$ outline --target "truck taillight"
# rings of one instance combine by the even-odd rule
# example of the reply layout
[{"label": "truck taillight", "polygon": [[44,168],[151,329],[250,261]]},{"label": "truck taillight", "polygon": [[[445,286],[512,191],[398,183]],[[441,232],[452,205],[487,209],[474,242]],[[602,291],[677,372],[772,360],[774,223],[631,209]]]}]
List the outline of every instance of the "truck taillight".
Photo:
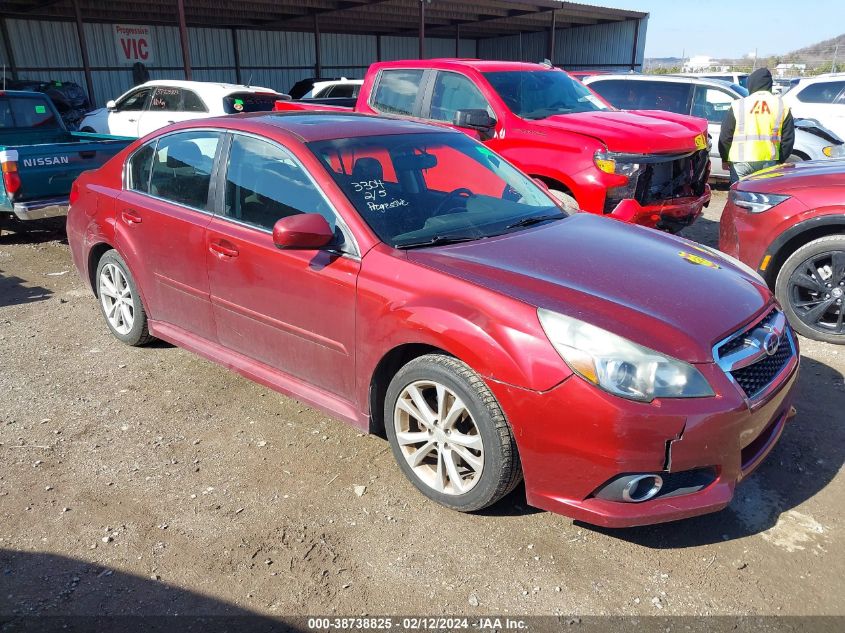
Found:
[{"label": "truck taillight", "polygon": [[79,194],[78,185],[77,181],[73,181],[71,189],[69,196],[69,205],[73,205],[77,200],[79,198]]},{"label": "truck taillight", "polygon": [[3,180],[6,191],[9,196],[12,197],[21,189],[21,181],[16,162],[12,161],[5,161],[0,164],[2,171]]}]

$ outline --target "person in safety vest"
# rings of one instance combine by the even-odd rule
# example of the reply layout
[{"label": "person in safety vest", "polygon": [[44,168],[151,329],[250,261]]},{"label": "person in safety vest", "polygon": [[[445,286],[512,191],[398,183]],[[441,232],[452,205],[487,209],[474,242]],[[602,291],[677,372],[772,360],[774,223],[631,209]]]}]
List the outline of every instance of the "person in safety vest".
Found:
[{"label": "person in safety vest", "polygon": [[771,91],[773,82],[770,70],[761,67],[750,74],[747,81],[749,96],[733,101],[722,123],[718,146],[723,163],[729,170],[732,184],[742,177],[771,166],[782,163],[790,156],[794,143],[794,122],[790,111],[779,96],[773,95]]}]

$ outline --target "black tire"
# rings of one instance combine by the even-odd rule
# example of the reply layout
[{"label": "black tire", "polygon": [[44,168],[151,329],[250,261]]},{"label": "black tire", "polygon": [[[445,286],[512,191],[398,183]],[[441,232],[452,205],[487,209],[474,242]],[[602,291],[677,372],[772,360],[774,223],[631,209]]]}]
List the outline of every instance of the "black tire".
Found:
[{"label": "black tire", "polygon": [[[845,235],[833,235],[817,239],[799,248],[785,261],[778,274],[775,286],[775,295],[782,306],[791,325],[797,332],[810,339],[837,344],[845,344],[845,325],[843,315],[845,306],[845,269],[833,269],[832,260],[835,254],[838,260],[845,262]],[[819,266],[824,269],[829,261],[831,266],[830,277],[819,274]],[[814,307],[821,309],[824,304],[828,306],[818,319],[810,310]],[[810,277],[812,289],[806,287],[807,281],[806,277]],[[803,276],[804,285],[798,285]],[[811,303],[806,308],[802,303]],[[837,299],[836,294],[842,295]]]},{"label": "black tire", "polygon": [[[98,262],[95,280],[95,291],[102,314],[107,325],[112,334],[120,341],[131,346],[143,346],[155,339],[149,332],[146,311],[142,303],[136,284],[126,263],[116,250],[112,249],[104,253]],[[104,268],[110,264],[119,268],[126,280],[130,293],[133,315],[132,327],[128,332],[122,333],[113,326],[108,317],[101,294],[101,276]]]},{"label": "black tire", "polygon": [[[391,381],[387,391],[384,410],[385,430],[396,460],[406,477],[427,497],[448,508],[464,512],[476,511],[492,505],[513,490],[522,479],[520,460],[512,431],[494,395],[476,372],[456,358],[439,354],[431,354],[414,359],[401,368]],[[419,477],[408,462],[397,439],[394,417],[397,401],[405,389],[417,381],[432,381],[443,385],[459,397],[466,406],[483,444],[483,466],[473,486],[464,494],[449,494],[437,491]]]}]

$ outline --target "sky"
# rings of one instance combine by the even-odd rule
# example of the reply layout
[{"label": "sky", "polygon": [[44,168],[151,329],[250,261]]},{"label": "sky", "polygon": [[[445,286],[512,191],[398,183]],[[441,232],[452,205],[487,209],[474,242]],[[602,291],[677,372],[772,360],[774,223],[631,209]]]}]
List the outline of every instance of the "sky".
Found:
[{"label": "sky", "polygon": [[646,43],[645,58],[705,55],[716,58],[738,58],[753,52],[756,48],[760,57],[785,53],[845,33],[845,0],[765,0],[758,2],[735,0],[580,0],[588,4],[637,10],[650,13]]}]

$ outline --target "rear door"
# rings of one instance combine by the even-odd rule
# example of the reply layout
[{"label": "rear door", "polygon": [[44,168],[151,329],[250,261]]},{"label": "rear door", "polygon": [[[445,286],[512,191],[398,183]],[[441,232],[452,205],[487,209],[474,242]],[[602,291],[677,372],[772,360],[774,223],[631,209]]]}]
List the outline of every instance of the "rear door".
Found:
[{"label": "rear door", "polygon": [[216,339],[206,269],[206,229],[212,218],[209,206],[209,191],[216,158],[221,146],[222,134],[216,131],[196,130],[176,133],[160,137],[136,150],[127,163],[125,189],[117,201],[115,228],[118,244],[139,284],[151,319],[179,328],[189,333],[211,341]]},{"label": "rear door", "polygon": [[160,128],[179,122],[208,116],[208,109],[198,95],[192,91],[170,86],[160,86],[155,89],[148,108],[142,115],[139,126],[139,136],[143,136]]},{"label": "rear door", "polygon": [[[211,298],[219,343],[234,351],[349,401],[353,401],[355,384],[354,351],[356,286],[360,260],[348,234],[328,200],[292,153],[276,143],[245,134],[233,134],[217,209],[218,213],[208,229],[206,255]],[[337,231],[335,250],[280,250],[273,244],[272,229],[279,218],[302,213],[321,213]]]}]

